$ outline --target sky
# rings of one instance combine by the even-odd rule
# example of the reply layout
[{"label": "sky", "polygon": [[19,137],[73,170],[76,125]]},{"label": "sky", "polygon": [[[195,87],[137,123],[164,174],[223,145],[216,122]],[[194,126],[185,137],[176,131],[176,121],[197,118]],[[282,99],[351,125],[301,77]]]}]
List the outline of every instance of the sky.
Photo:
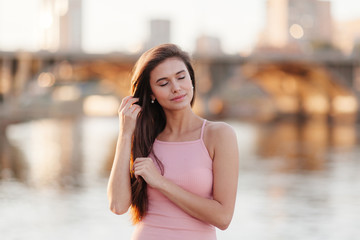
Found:
[{"label": "sky", "polygon": [[[203,0],[183,0],[179,1],[159,0],[83,0],[83,17],[82,41],[83,49],[88,52],[101,53],[116,51],[134,51],[145,42],[149,35],[149,20],[154,19],[168,19],[171,23],[171,41],[179,45],[187,51],[194,51],[196,38],[202,35],[206,35],[220,38],[223,50],[228,53],[235,53],[250,50],[257,41],[258,35],[265,26],[266,0],[223,0],[219,1]],[[39,49],[40,35],[42,22],[39,17],[39,4],[42,0],[0,0],[0,51],[13,51],[20,49],[35,51]],[[332,0],[332,13],[335,20],[345,20],[360,18],[360,0]]]}]

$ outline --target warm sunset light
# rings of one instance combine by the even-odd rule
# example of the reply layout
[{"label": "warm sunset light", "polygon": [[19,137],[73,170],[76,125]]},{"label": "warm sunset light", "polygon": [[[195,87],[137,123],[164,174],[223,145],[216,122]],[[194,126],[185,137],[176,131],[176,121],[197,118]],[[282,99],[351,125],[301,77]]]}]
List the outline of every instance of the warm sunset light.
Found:
[{"label": "warm sunset light", "polygon": [[333,101],[334,112],[337,113],[354,113],[357,111],[358,107],[358,103],[355,98],[356,97],[350,96],[336,96],[334,100]]},{"label": "warm sunset light", "polygon": [[54,85],[55,81],[55,77],[52,73],[48,72],[43,72],[39,75],[38,80],[38,85],[41,87],[50,87]]},{"label": "warm sunset light", "polygon": [[71,79],[73,75],[73,68],[71,64],[67,61],[62,61],[59,65],[57,69],[56,68],[58,76],[63,80],[71,80]]},{"label": "warm sunset light", "polygon": [[[190,0],[173,1],[163,0],[0,0],[0,240],[83,240],[116,239],[127,240],[170,239],[265,240],[350,240],[359,238],[360,208],[360,37],[360,0],[230,0],[226,1]],[[184,65],[168,61],[168,57],[182,60]],[[181,102],[170,101],[175,96],[186,96]],[[162,84],[156,79],[165,79]]]},{"label": "warm sunset light", "polygon": [[293,24],[290,28],[289,30],[290,34],[293,38],[298,39],[302,38],[304,35],[304,31],[301,25],[297,24]]},{"label": "warm sunset light", "polygon": [[92,95],[94,96],[89,96],[84,99],[83,108],[84,114],[88,115],[89,116],[116,116],[119,105],[120,104],[118,99],[112,96],[106,96]]},{"label": "warm sunset light", "polygon": [[70,86],[61,86],[54,89],[52,96],[55,101],[74,101],[80,98],[81,94],[80,90],[75,86],[68,85]]},{"label": "warm sunset light", "polygon": [[311,114],[325,114],[328,112],[329,108],[329,104],[327,99],[322,95],[309,95],[306,99],[304,106],[305,110]]},{"label": "warm sunset light", "polygon": [[298,100],[294,97],[290,96],[277,96],[276,99],[277,106],[280,111],[284,113],[296,113],[299,109],[298,110],[299,106]]}]

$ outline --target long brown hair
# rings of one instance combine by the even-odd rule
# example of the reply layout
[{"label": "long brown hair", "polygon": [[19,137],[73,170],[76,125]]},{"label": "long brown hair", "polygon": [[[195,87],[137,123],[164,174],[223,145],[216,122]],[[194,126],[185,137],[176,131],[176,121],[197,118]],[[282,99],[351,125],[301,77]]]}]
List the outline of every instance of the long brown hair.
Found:
[{"label": "long brown hair", "polygon": [[[132,140],[131,159],[131,170],[133,165],[134,160],[139,157],[148,157],[152,150],[153,143],[158,135],[164,130],[166,123],[166,117],[163,109],[157,101],[151,104],[151,96],[152,92],[150,84],[150,74],[153,69],[168,58],[176,57],[183,61],[187,68],[194,88],[194,95],[195,97],[195,77],[193,67],[192,67],[189,55],[174,44],[163,44],[149,50],[142,55],[134,66],[131,82],[132,87],[131,92],[134,97],[139,98],[138,104],[141,106],[142,110],[139,114]],[[142,177],[135,178],[133,172],[130,176],[131,184],[131,204],[132,222],[135,224],[141,220],[146,214],[148,206],[147,185]],[[162,174],[164,174],[164,169],[162,163],[154,154],[156,162],[160,168]],[[191,101],[191,107],[193,104],[194,98]]]}]

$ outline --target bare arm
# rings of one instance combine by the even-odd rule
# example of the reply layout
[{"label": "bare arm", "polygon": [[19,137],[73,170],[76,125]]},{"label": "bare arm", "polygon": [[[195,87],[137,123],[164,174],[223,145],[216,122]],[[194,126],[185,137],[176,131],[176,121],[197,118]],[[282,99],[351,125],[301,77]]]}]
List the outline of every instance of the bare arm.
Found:
[{"label": "bare arm", "polygon": [[149,185],[157,189],[178,206],[190,215],[198,219],[213,225],[223,230],[229,226],[232,218],[235,204],[238,176],[238,147],[235,133],[229,125],[218,123],[213,125],[211,132],[208,136],[214,145],[213,168],[214,177],[213,192],[213,199],[204,198],[185,190],[174,183],[166,179],[156,171],[151,159],[145,158],[137,159],[135,163],[135,175],[141,175]]},{"label": "bare arm", "polygon": [[119,110],[119,133],[114,160],[109,179],[107,191],[110,208],[115,214],[121,214],[126,213],[131,203],[130,167],[131,145],[132,136],[135,126],[137,116],[141,109],[139,105],[133,104],[138,101],[137,98],[127,97],[122,100]]}]

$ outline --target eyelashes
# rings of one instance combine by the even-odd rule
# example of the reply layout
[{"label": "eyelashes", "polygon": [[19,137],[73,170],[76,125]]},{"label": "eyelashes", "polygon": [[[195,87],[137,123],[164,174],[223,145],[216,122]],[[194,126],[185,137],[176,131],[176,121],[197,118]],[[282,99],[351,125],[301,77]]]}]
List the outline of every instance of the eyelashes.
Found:
[{"label": "eyelashes", "polygon": [[[165,82],[165,83],[158,85],[162,87],[167,85],[168,83],[168,81]],[[181,77],[179,77],[178,80],[186,79],[185,78],[185,76]]]}]

